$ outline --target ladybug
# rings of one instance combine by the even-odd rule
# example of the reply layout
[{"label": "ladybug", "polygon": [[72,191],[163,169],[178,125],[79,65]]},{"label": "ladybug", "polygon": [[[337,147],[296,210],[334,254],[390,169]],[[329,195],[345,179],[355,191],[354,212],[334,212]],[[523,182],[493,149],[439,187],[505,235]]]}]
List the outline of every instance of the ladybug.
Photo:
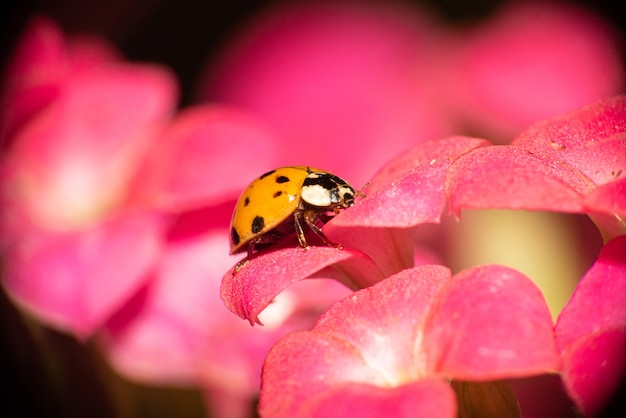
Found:
[{"label": "ladybug", "polygon": [[343,179],[324,170],[303,166],[293,166],[275,169],[264,174],[252,182],[244,191],[238,200],[233,213],[230,228],[230,255],[246,251],[249,259],[256,250],[277,242],[286,236],[295,232],[300,246],[306,249],[308,245],[305,235],[305,227],[312,231],[327,245],[340,247],[327,239],[320,228],[338,212],[353,205],[357,196],[364,196],[361,191],[357,191]]}]

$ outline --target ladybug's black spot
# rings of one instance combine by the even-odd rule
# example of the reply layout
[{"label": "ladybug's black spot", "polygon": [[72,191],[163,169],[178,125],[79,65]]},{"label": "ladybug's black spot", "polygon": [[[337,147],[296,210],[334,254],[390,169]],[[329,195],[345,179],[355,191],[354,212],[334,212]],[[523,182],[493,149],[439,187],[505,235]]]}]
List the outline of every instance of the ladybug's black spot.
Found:
[{"label": "ladybug's black spot", "polygon": [[263,230],[264,226],[264,218],[259,216],[256,216],[253,220],[251,224],[251,229],[252,233],[256,234]]},{"label": "ladybug's black spot", "polygon": [[240,237],[235,228],[233,228],[235,227],[231,228],[231,238],[232,242],[234,245],[238,245],[240,242]]},{"label": "ladybug's black spot", "polygon": [[274,193],[273,196],[275,198],[276,198],[282,195],[283,192],[282,191],[278,191]]},{"label": "ladybug's black spot", "polygon": [[249,197],[246,196],[244,199],[244,207],[247,207],[249,205],[250,201]]},{"label": "ladybug's black spot", "polygon": [[276,170],[271,170],[273,171],[270,171],[266,173],[259,177],[261,178],[258,179],[262,179],[274,173],[275,171]]},{"label": "ladybug's black spot", "polygon": [[289,182],[291,180],[286,176],[281,175],[276,178],[276,183],[280,184]]}]

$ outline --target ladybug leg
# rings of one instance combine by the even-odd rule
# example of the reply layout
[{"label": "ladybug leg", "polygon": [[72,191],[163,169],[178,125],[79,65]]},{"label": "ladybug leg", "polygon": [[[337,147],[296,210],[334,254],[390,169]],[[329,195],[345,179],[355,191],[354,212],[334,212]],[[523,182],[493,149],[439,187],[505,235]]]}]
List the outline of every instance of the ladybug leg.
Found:
[{"label": "ladybug leg", "polygon": [[303,217],[305,222],[310,229],[328,246],[334,247],[340,249],[342,248],[341,244],[337,244],[333,243],[326,237],[321,228],[317,226],[315,222],[318,217],[318,213],[313,210],[304,211]]},{"label": "ladybug leg", "polygon": [[233,273],[234,274],[240,270],[244,266],[253,258],[255,257],[257,251],[257,245],[270,244],[278,241],[282,236],[279,232],[274,231],[270,231],[269,233],[253,238],[248,245],[246,257],[239,261],[234,268]]},{"label": "ladybug leg", "polygon": [[[302,225],[303,215],[303,211],[297,209],[294,214],[294,225],[297,238],[300,246],[305,249],[309,247],[305,237],[305,233]],[[308,225],[308,220],[307,222],[305,217],[304,220]]]},{"label": "ladybug leg", "polygon": [[261,235],[253,238],[248,245],[247,254],[247,258],[250,259],[258,252],[258,250],[263,248],[264,246],[275,243],[279,241],[283,238],[284,234],[277,230],[273,230]]},{"label": "ladybug leg", "polygon": [[251,240],[248,246],[247,253],[246,257],[242,259],[238,262],[233,270],[233,275],[236,273],[250,261],[255,250],[255,245],[261,241],[258,237]]},{"label": "ladybug leg", "polygon": [[248,246],[247,253],[247,259],[251,259],[253,254],[254,254],[255,249],[255,245],[260,242],[261,242],[261,238],[260,240],[259,237],[256,237],[251,240]]}]

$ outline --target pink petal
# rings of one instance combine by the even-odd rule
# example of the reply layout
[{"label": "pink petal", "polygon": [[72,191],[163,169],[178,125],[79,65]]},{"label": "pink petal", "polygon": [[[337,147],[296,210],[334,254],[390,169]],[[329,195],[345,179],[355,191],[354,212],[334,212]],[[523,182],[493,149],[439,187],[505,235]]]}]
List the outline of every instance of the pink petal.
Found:
[{"label": "pink petal", "polygon": [[454,159],[473,149],[488,144],[484,140],[466,137],[451,137],[442,140],[425,142],[399,155],[384,166],[371,181],[371,186],[364,190],[368,197],[359,199],[353,207],[341,213],[325,226],[324,231],[334,242],[340,242],[343,246],[356,248],[368,254],[376,263],[387,277],[414,265],[413,255],[414,227],[424,223],[438,223],[447,203],[444,186],[447,170]]},{"label": "pink petal", "polygon": [[[363,226],[346,227],[340,226],[335,226],[334,219],[324,226],[324,234],[333,242],[339,243],[345,248],[350,248],[364,253],[373,261],[382,274],[381,278],[391,275],[414,265],[414,254],[415,232],[414,228],[370,228]],[[368,280],[357,280],[351,285],[354,289],[366,287],[373,283]],[[357,207],[353,206],[350,210]]]},{"label": "pink petal", "polygon": [[600,101],[565,115],[536,123],[525,131],[510,146],[503,146],[476,150],[465,155],[455,162],[451,168],[448,182],[451,210],[458,214],[460,208],[501,208],[582,212],[582,197],[600,185],[614,182],[626,168],[626,96],[619,96]]},{"label": "pink petal", "polygon": [[[441,407],[441,411],[454,412],[456,408],[451,388],[442,381],[425,380],[417,382],[408,382],[404,385],[396,386],[387,382],[383,373],[369,366],[355,347],[341,339],[323,333],[302,332],[289,335],[281,339],[274,347],[266,359],[263,371],[259,411],[262,416],[288,417],[295,416],[322,416],[335,406],[341,410],[352,407],[353,412],[367,405],[374,411],[393,412],[393,405],[405,407],[412,406],[419,402],[425,402],[421,405],[427,411],[436,406]],[[410,408],[408,412],[414,417],[415,410]]]},{"label": "pink petal", "polygon": [[[454,79],[446,87],[455,110],[471,121],[472,126],[478,125],[505,140],[535,121],[563,113],[601,98],[624,91],[624,70],[619,51],[619,36],[612,28],[589,11],[569,3],[525,2],[509,2],[492,19],[472,31],[461,33],[456,45],[448,46],[447,64]],[[562,39],[568,39],[567,45],[563,44]]]},{"label": "pink petal", "polygon": [[424,223],[438,223],[442,212],[446,204],[444,185],[447,163],[441,162],[430,166],[426,165],[418,166],[398,180],[370,193],[355,206],[336,217],[333,223],[333,227],[345,226],[360,227],[388,227],[405,228]]},{"label": "pink petal", "polygon": [[454,392],[446,382],[439,380],[424,380],[393,388],[382,388],[370,385],[350,384],[344,388],[335,390],[325,396],[303,405],[298,416],[307,416],[324,418],[329,417],[342,417],[353,416],[374,418],[379,417],[456,417],[456,401]]},{"label": "pink petal", "polygon": [[[592,181],[595,185],[600,186],[615,181],[626,169],[626,129],[618,136],[607,139],[603,141],[598,141],[570,152],[564,152],[566,161],[578,169]],[[623,116],[626,117],[626,111]],[[624,107],[626,110],[626,103]]]},{"label": "pink petal", "polygon": [[536,123],[520,134],[512,144],[551,156],[549,159],[556,159],[567,162],[586,176],[592,184],[599,185],[614,181],[622,171],[626,170],[626,96],[616,96],[611,98],[599,101],[564,115]]},{"label": "pink petal", "polygon": [[[594,142],[580,148],[564,151],[560,156],[566,161],[576,168],[597,186],[609,183],[615,181],[626,168],[626,128],[622,133],[602,141],[598,139]],[[624,116],[626,119],[626,112],[624,112]]]},{"label": "pink petal", "polygon": [[450,163],[462,155],[474,149],[481,147],[491,145],[487,140],[463,136],[452,136],[442,139],[425,142],[402,152],[389,161],[379,170],[371,181],[371,185],[366,190],[367,193],[378,190],[400,179],[414,169],[418,167],[432,165],[436,163]]},{"label": "pink petal", "polygon": [[72,332],[80,338],[86,338],[102,325],[115,310],[140,287],[148,277],[147,273],[160,253],[160,237],[162,233],[162,221],[160,217],[148,214],[115,219],[95,227],[78,232],[52,234],[41,231],[41,236],[31,235],[10,253],[5,280],[5,285],[10,295],[27,310],[49,325]]},{"label": "pink petal", "polygon": [[343,212],[332,221],[333,227],[343,226],[378,227],[398,227],[403,228],[429,222],[438,223],[446,203],[446,199],[444,187],[446,172],[452,162],[464,154],[474,149],[489,144],[484,140],[466,137],[451,137],[443,140],[426,142],[417,146],[398,156],[385,165],[371,181],[372,185],[364,191],[369,195],[348,211]]},{"label": "pink petal", "polygon": [[[584,204],[588,211],[592,213],[604,213],[617,215],[623,219],[626,218],[626,177],[600,186],[593,190],[584,197]],[[626,171],[621,171],[619,175],[626,175]]]},{"label": "pink petal", "polygon": [[427,354],[427,363],[430,373],[460,380],[493,380],[508,377],[521,377],[556,370],[559,366],[552,326],[552,319],[547,305],[539,289],[524,275],[507,267],[493,265],[473,268],[458,273],[438,297],[431,309],[431,315],[424,326],[423,348]]},{"label": "pink petal", "polygon": [[585,416],[596,416],[616,394],[617,390],[624,381],[626,374],[626,328],[620,328],[585,336],[579,339],[565,350],[563,361],[563,376],[567,391]]},{"label": "pink petal", "polygon": [[612,329],[626,326],[626,262],[626,236],[620,236],[607,243],[603,248],[597,260],[578,285],[572,297],[559,316],[555,329],[559,349],[564,350],[578,339],[583,337]]},{"label": "pink petal", "polygon": [[[491,266],[467,270],[453,277],[447,268],[439,266],[424,266],[403,271],[375,285],[361,290],[333,305],[320,319],[312,331],[291,334],[278,342],[268,356],[264,365],[260,409],[262,413],[279,416],[294,416],[301,410],[324,411],[336,404],[341,394],[346,394],[347,399],[358,399],[380,410],[388,408],[396,390],[414,399],[422,399],[417,391],[410,395],[401,388],[419,381],[430,386],[432,377],[483,380],[532,375],[557,369],[558,365],[549,310],[538,289],[524,276],[508,268]],[[449,405],[449,399],[438,393],[436,402]]]},{"label": "pink petal", "polygon": [[261,415],[282,416],[296,416],[299,406],[333,388],[339,389],[347,384],[364,383],[387,386],[383,375],[367,365],[357,349],[348,343],[329,335],[310,332],[298,332],[283,337],[272,349],[264,362],[259,410]]},{"label": "pink petal", "polygon": [[201,240],[186,240],[166,248],[154,276],[144,289],[124,306],[108,323],[99,340],[113,366],[122,374],[134,380],[153,384],[180,385],[198,384],[202,372],[200,366],[203,353],[216,326],[225,321],[229,324],[234,334],[241,331],[240,320],[225,309],[218,295],[219,277],[233,262],[233,257],[228,257],[227,231],[223,228],[204,235]]},{"label": "pink petal", "polygon": [[16,204],[24,207],[34,222],[56,228],[80,227],[102,217],[124,202],[130,176],[134,174],[141,159],[155,138],[155,132],[164,122],[174,103],[175,85],[170,73],[155,67],[116,64],[102,67],[95,71],[77,71],[63,86],[62,94],[48,108],[21,130],[7,161],[10,185],[6,186]]},{"label": "pink petal", "polygon": [[157,204],[169,209],[181,208],[208,203],[215,205],[216,201],[236,198],[252,179],[267,171],[275,168],[278,163],[277,154],[278,141],[257,121],[249,115],[235,109],[213,105],[191,108],[179,114],[163,135],[163,139],[155,149],[151,150],[148,163],[140,173],[135,187],[138,195],[135,199],[152,200]]},{"label": "pink petal", "polygon": [[447,268],[440,266],[425,266],[405,270],[372,287],[357,292],[352,296],[332,306],[320,319],[316,325],[315,332],[331,335],[358,349],[361,357],[369,367],[382,372],[388,384],[395,385],[423,376],[427,365],[423,364],[424,358],[415,352],[415,345],[430,309],[433,301],[451,279],[451,273]]},{"label": "pink petal", "polygon": [[[339,250],[331,247],[311,247],[307,250],[297,247],[275,250],[251,259],[236,272],[234,267],[225,274],[222,280],[221,291],[221,296],[228,308],[242,318],[250,320],[250,324],[259,323],[258,314],[271,302],[273,298],[290,284],[311,276],[336,278],[352,288],[365,287],[380,280],[383,276],[377,266],[365,255],[358,251],[350,249]],[[335,267],[330,269],[324,269],[328,267]]]},{"label": "pink petal", "polygon": [[535,123],[522,132],[511,145],[514,145],[545,152],[560,152],[565,153],[585,146],[621,135],[626,131],[626,96],[618,95],[607,99],[599,100],[571,112]]},{"label": "pink petal", "polygon": [[560,211],[565,212],[582,212],[582,195],[592,188],[593,184],[584,181],[579,172],[568,164],[550,159],[543,155],[519,147],[509,146],[494,146],[475,150],[461,157],[453,163],[449,171],[447,189],[449,197],[450,210],[458,214],[461,208],[495,208]]}]

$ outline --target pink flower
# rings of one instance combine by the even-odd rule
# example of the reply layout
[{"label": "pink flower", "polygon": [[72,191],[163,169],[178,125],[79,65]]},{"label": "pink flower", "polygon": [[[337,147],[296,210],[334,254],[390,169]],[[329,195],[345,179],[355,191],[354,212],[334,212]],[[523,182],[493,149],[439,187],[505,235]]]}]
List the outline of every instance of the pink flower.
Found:
[{"label": "pink flower", "polygon": [[[358,399],[378,411],[387,411],[386,399],[431,407],[422,401],[424,395],[411,390],[414,396],[392,384],[381,381],[370,361],[359,362],[371,341],[366,338],[351,343],[360,354],[356,355],[340,341],[334,347],[334,332],[349,333],[343,326],[355,328],[353,338],[376,329],[382,342],[380,347],[414,347],[415,341],[403,344],[392,327],[369,321],[370,311],[381,309],[396,320],[412,318],[406,311],[394,312],[404,305],[394,298],[395,277],[419,273],[420,269],[411,270],[414,253],[413,239],[417,225],[439,222],[447,203],[457,214],[461,208],[501,208],[546,210],[587,213],[608,236],[624,234],[621,218],[626,198],[618,194],[623,180],[619,178],[626,165],[624,146],[626,97],[619,96],[598,102],[563,116],[540,122],[530,127],[509,146],[488,146],[485,140],[457,137],[421,144],[393,159],[374,176],[368,195],[325,225],[324,231],[333,241],[342,243],[344,249],[317,247],[304,251],[288,243],[253,258],[235,273],[232,269],[223,277],[221,295],[229,309],[252,323],[259,322],[258,315],[274,296],[291,284],[308,277],[334,278],[359,291],[329,310],[311,333],[295,335],[282,340],[267,359],[264,375],[261,410],[270,415],[282,411],[287,417],[294,413],[294,405],[303,405],[303,416],[315,415],[344,399],[351,408],[350,399]],[[462,368],[449,371],[448,378],[481,380],[532,375],[559,369],[561,364],[553,356],[544,368],[522,367],[516,372],[500,370],[491,375],[481,368],[500,364],[492,359],[482,365],[468,349],[459,361],[460,367],[479,362],[474,375]],[[490,331],[495,343],[508,339],[516,347],[526,347],[517,338],[529,330],[516,330],[517,321],[498,312],[511,308],[509,315],[529,316],[524,308],[544,306],[541,298],[521,308],[504,297],[492,302],[471,303],[470,307],[489,306],[494,316],[512,319],[508,327],[495,321],[493,327],[502,326],[502,333],[511,332],[507,337],[500,337],[497,330]],[[288,358],[306,359],[298,379],[290,379],[294,391],[277,400],[278,382],[293,365],[284,370],[280,364]],[[462,277],[477,275],[489,283],[502,274],[501,267],[492,266],[460,273]],[[607,337],[608,358],[614,359],[619,333]],[[402,366],[381,372],[385,377],[415,368],[407,361]],[[449,314],[470,318],[473,313],[460,314],[465,302],[458,300],[452,305],[459,309]],[[469,330],[462,338],[470,347],[477,330]],[[542,348],[548,352],[554,349],[554,342],[546,336]],[[482,293],[471,287],[461,293],[468,298]],[[429,394],[428,399],[444,401],[448,395]],[[620,303],[610,303],[606,308],[617,313]],[[543,317],[541,327],[551,328],[551,319]],[[370,385],[396,388],[383,393]],[[523,298],[515,284],[509,291]],[[529,353],[512,355],[522,362]],[[405,286],[397,284],[399,293],[409,292]],[[593,191],[597,194],[592,201],[586,196]],[[602,257],[593,269],[602,269]],[[435,360],[432,366],[437,371],[441,362]],[[519,273],[506,270],[510,274],[527,279]],[[610,277],[621,274],[619,270],[613,270]],[[498,309],[499,301],[508,301]],[[605,202],[596,206],[590,202]],[[354,324],[364,320],[364,326]]]},{"label": "pink flower", "polygon": [[594,416],[598,414],[614,394],[626,375],[626,236],[623,235],[608,242],[603,249],[597,261],[582,279],[570,301],[560,314],[555,328],[557,345],[563,359],[562,374],[568,393],[585,416]]},{"label": "pink flower", "polygon": [[284,417],[299,416],[343,416],[350,411],[360,411],[363,416],[425,416],[450,417],[458,416],[453,390],[445,380],[485,381],[524,376],[556,370],[559,363],[553,336],[551,316],[540,292],[526,277],[510,269],[496,266],[487,266],[466,270],[454,276],[446,268],[439,266],[423,266],[402,271],[369,288],[358,291],[329,309],[319,320],[313,330],[291,334],[278,342],[267,357],[263,371],[263,381],[259,411],[262,416]]},{"label": "pink flower", "polygon": [[148,208],[128,208],[129,182],[160,126],[164,124],[173,108],[177,91],[170,72],[157,66],[133,65],[118,61],[105,46],[92,42],[66,42],[55,25],[42,19],[36,19],[28,29],[6,78],[5,106],[2,115],[4,140],[9,146],[2,168],[2,240],[7,252],[5,287],[13,298],[26,309],[53,326],[70,331],[82,338],[87,337],[141,285],[160,251],[160,236],[164,228],[163,218]]}]

